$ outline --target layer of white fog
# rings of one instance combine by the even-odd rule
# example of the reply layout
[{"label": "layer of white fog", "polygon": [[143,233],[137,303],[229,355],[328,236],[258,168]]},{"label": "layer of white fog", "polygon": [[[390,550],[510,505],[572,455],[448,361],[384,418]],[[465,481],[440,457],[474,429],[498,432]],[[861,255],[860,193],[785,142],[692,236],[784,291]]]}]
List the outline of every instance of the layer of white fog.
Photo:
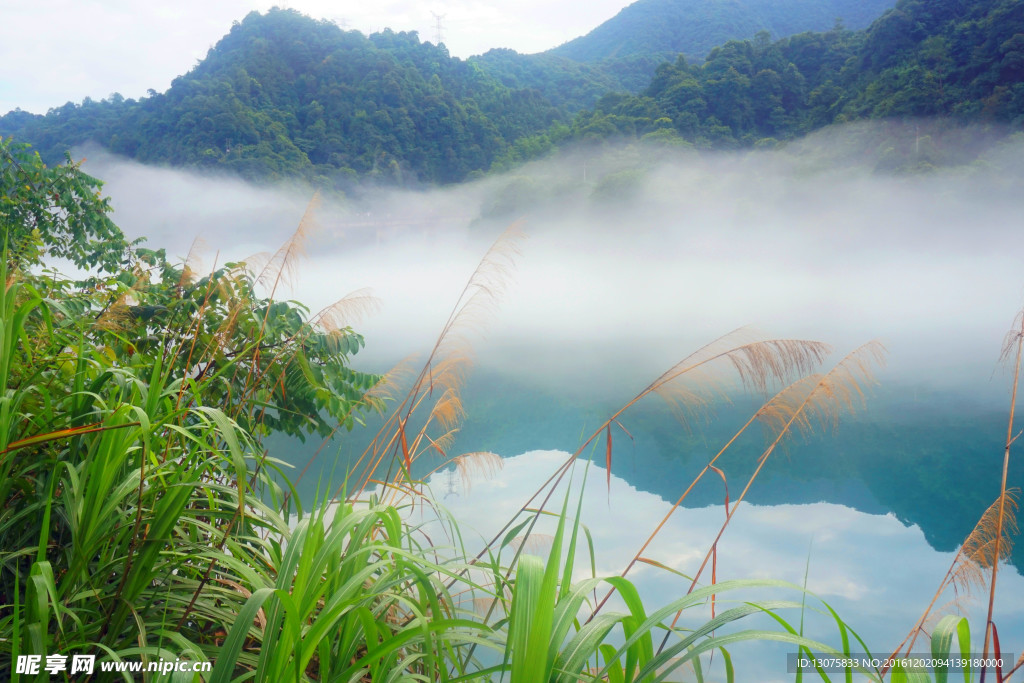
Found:
[{"label": "layer of white fog", "polygon": [[[913,173],[892,170],[958,156],[951,139],[922,125],[833,129],[782,149],[715,154],[624,146],[567,154],[459,186],[413,190],[365,190],[344,200],[324,199],[297,279],[285,295],[318,310],[354,290],[370,287],[383,304],[378,313],[354,325],[367,339],[354,364],[380,372],[407,355],[427,352],[480,258],[509,224],[517,221],[526,236],[499,305],[471,336],[479,365],[592,399],[623,402],[672,364],[714,338],[748,324],[774,337],[818,339],[835,345],[837,357],[876,337],[889,348],[888,365],[878,379],[898,404],[936,387],[948,398],[1006,409],[1010,377],[997,364],[1004,336],[1024,302],[1024,140],[961,153],[972,162]],[[920,529],[888,516],[820,503],[744,508],[720,551],[719,579],[770,576],[801,583],[812,536],[810,585],[881,650],[898,641],[929,600],[951,557],[930,549]],[[205,268],[279,248],[297,227],[313,192],[296,186],[255,186],[236,179],[149,167],[89,150],[85,169],[105,181],[120,227],[183,259],[198,236],[206,242]],[[601,573],[617,572],[636,549],[637,531],[652,529],[669,503],[613,476],[606,499],[603,472],[597,470],[583,520],[595,531]],[[444,500],[467,523],[466,534],[493,532],[562,455],[536,452],[508,459],[502,476]],[[690,572],[720,525],[724,511],[718,506],[684,511],[647,555]],[[671,575],[645,567],[636,574],[642,590],[658,604],[683,590]],[[1011,640],[1024,629],[1020,600],[1001,605],[1000,630]],[[782,670],[782,652],[765,649],[761,677],[768,681]],[[1020,574],[1001,572],[1004,595],[1019,595]],[[960,131],[958,145],[984,147],[985,131],[973,138]],[[836,642],[834,624],[821,624],[821,639]]]},{"label": "layer of white fog", "polygon": [[[1003,402],[1008,381],[996,368],[1002,339],[1024,301],[1024,229],[1024,171],[1019,141],[986,152],[973,164],[918,175],[877,170],[895,144],[919,154],[937,144],[917,126],[885,131],[859,127],[827,131],[780,150],[712,154],[622,147],[535,162],[500,176],[446,188],[363,191],[358,198],[323,202],[299,277],[287,295],[317,310],[353,290],[370,287],[383,304],[379,313],[356,325],[368,342],[359,362],[370,369],[382,370],[399,358],[428,349],[481,255],[506,226],[516,220],[527,236],[505,294],[474,345],[479,363],[562,384],[600,386],[625,397],[702,343],[749,324],[773,336],[817,339],[833,344],[840,354],[876,337],[890,349],[888,368],[880,378],[902,386],[971,384],[977,392]],[[296,228],[312,193],[306,188],[250,185],[240,180],[140,165],[91,149],[84,169],[105,181],[118,224],[131,236],[148,236],[149,243],[183,259],[197,236],[205,241],[204,266],[278,248]]]}]

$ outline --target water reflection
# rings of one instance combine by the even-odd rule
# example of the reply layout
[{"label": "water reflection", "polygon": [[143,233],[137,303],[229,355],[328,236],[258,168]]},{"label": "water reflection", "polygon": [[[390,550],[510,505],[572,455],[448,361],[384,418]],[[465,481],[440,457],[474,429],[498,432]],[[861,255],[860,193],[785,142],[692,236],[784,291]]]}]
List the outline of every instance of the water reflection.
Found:
[{"label": "water reflection", "polygon": [[[885,654],[900,642],[930,601],[953,559],[953,553],[932,550],[919,527],[905,525],[892,514],[869,514],[831,503],[754,505],[742,504],[719,546],[717,580],[741,578],[775,578],[803,585],[826,601],[862,636],[874,654]],[[505,459],[503,470],[494,477],[462,482],[456,472],[442,472],[430,478],[433,493],[460,522],[464,540],[471,549],[475,539],[491,538],[568,454],[551,450],[531,452]],[[669,508],[669,502],[614,475],[608,488],[605,468],[592,464],[586,473],[581,462],[574,476],[578,485],[587,474],[581,521],[589,528],[595,546],[597,575],[618,574]],[[644,555],[684,573],[694,573],[725,517],[722,505],[678,510]],[[1024,640],[1024,579],[1013,567],[1001,571],[995,618],[1005,650]],[[791,680],[784,667],[788,646],[757,644],[739,647],[734,654],[742,665],[741,680]],[[686,593],[688,581],[654,566],[641,564],[629,573],[650,606],[661,605]],[[807,614],[807,632],[810,637],[839,646],[839,633],[830,618]],[[576,580],[590,575],[588,554],[582,547],[577,557]],[[968,617],[984,620],[984,606],[979,599]],[[742,596],[755,599],[776,598],[776,594],[762,591]],[[553,521],[543,520],[541,531],[553,532]],[[707,618],[707,614],[690,616],[694,625]],[[788,614],[795,625],[800,614]],[[973,624],[977,641],[981,626]],[[915,650],[928,651],[924,641]],[[771,623],[757,623],[757,627],[771,627]]]},{"label": "water reflection", "polygon": [[[372,286],[386,304],[381,316],[357,324],[368,345],[353,361],[360,370],[383,371],[407,354],[431,348],[438,330],[487,245],[509,221],[524,215],[531,239],[486,343],[476,345],[480,366],[493,372],[463,396],[471,415],[459,434],[458,451],[492,450],[505,455],[540,448],[576,448],[581,435],[677,360],[730,329],[753,322],[783,336],[827,340],[845,351],[874,336],[891,348],[889,369],[879,374],[889,398],[869,403],[871,414],[843,421],[840,437],[790,451],[761,476],[721,547],[720,576],[770,576],[800,582],[810,556],[809,582],[881,650],[900,640],[943,577],[955,547],[998,493],[1009,378],[992,373],[1002,337],[1021,301],[1020,264],[1024,235],[1019,229],[1024,182],[1019,140],[978,166],[904,178],[873,173],[860,137],[824,132],[809,156],[790,150],[734,155],[688,155],[642,167],[644,180],[634,195],[611,205],[593,190],[597,158],[590,161],[590,182],[580,178],[578,162],[545,161],[476,183],[421,192],[383,191],[328,207],[293,296],[316,310],[352,290]],[[90,170],[107,181],[121,227],[183,256],[196,232],[225,249],[216,262],[278,247],[298,222],[310,192],[260,187],[92,156]],[[603,471],[594,472],[584,517],[599,545],[600,573],[616,573],[679,490],[683,472],[696,472],[753,410],[696,435],[657,419],[642,405],[628,415],[628,428],[636,435],[635,458],[616,456],[610,496],[603,495]],[[485,535],[509,516],[560,456],[540,452],[509,459],[501,477],[444,498],[464,521]],[[723,517],[720,488],[697,490],[648,555],[691,572]],[[349,434],[326,450],[300,486],[304,496],[338,484],[374,429]],[[1004,644],[1022,643],[1020,577],[1014,570],[1002,575],[1000,630]],[[646,566],[635,574],[654,601],[680,593],[680,581]],[[301,446],[273,437],[266,445],[301,470],[319,444]],[[494,214],[494,199],[526,181],[536,190],[507,215]],[[743,481],[762,446],[753,445],[728,464],[730,483]],[[1013,459],[1010,484],[1020,483],[1024,464]],[[608,170],[631,153],[609,149]]]}]

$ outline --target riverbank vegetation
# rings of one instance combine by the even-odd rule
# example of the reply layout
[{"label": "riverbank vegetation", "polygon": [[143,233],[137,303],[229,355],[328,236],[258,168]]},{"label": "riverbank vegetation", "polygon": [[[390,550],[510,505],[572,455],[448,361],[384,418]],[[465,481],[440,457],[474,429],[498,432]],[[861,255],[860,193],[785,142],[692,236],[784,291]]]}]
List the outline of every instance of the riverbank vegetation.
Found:
[{"label": "riverbank vegetation", "polygon": [[[711,653],[726,680],[744,680],[744,662],[731,656],[733,645],[751,640],[780,641],[794,652],[845,654],[868,649],[848,623],[802,587],[769,580],[720,581],[715,572],[717,547],[750,488],[787,437],[833,424],[862,403],[884,349],[870,342],[821,371],[832,349],[817,341],[763,338],[744,330],[728,334],[681,360],[606,418],[494,538],[481,549],[468,547],[440,508],[435,511],[450,533],[439,538],[406,513],[415,506],[435,509],[423,482],[412,477],[414,460],[430,458],[471,470],[488,466],[490,454],[457,454],[455,438],[463,411],[459,390],[470,363],[465,333],[492,309],[518,254],[518,233],[511,229],[484,255],[418,370],[373,375],[352,368],[363,342],[352,326],[374,303],[359,292],[318,313],[276,298],[280,283],[295,273],[310,214],[276,255],[200,268],[194,258],[172,265],[162,251],[128,244],[108,219],[99,184],[72,165],[49,169],[27,149],[4,140],[0,149],[5,247],[0,264],[0,382],[0,653],[0,676],[33,681],[13,669],[20,655],[93,654],[106,661],[177,659],[212,662],[211,681],[623,681],[702,680]],[[619,577],[601,578],[577,565],[588,535],[570,497],[557,498],[554,487],[592,459],[610,469],[634,404],[661,396],[687,420],[738,382],[768,397],[738,432],[762,424],[769,435],[753,473],[727,507],[724,524],[683,594],[645,605],[627,574],[633,565],[662,566],[641,546]],[[312,505],[297,496],[280,459],[262,445],[272,430],[311,439],[358,427],[369,413],[384,413],[383,425],[338,492],[324,491]],[[958,589],[982,582],[995,595],[997,558],[1007,556],[1014,501],[1004,476],[1001,498],[964,545],[948,583]],[[933,626],[925,616],[913,633],[927,632],[937,653],[962,651],[967,621],[950,615]],[[531,554],[530,536],[542,516],[559,520],[545,559]],[[824,612],[836,627],[831,633],[804,633],[805,611]],[[66,277],[48,264],[62,256],[94,270]],[[1023,326],[1007,339],[1007,352],[1019,368]],[[722,476],[714,456],[692,480]],[[990,614],[985,629],[987,651],[999,648]],[[86,250],[66,254],[68,231]],[[1015,436],[1011,416],[1006,457]],[[910,680],[898,667],[891,680]]]}]

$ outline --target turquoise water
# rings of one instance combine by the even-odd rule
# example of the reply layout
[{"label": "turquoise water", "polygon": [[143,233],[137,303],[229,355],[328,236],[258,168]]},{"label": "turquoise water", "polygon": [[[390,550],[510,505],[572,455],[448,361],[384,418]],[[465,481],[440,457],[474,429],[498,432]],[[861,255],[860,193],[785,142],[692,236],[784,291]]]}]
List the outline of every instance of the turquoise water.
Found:
[{"label": "turquoise water", "polygon": [[[795,439],[772,456],[720,545],[718,577],[768,576],[801,582],[809,559],[808,584],[882,653],[896,644],[930,600],[957,548],[998,492],[1009,399],[1009,374],[997,364],[1004,335],[1024,301],[1019,255],[1024,254],[1024,170],[1019,140],[979,164],[908,177],[879,174],[860,155],[800,155],[798,148],[739,154],[692,154],[646,163],[639,149],[609,150],[586,161],[584,178],[578,160],[542,162],[454,188],[366,191],[362,197],[328,202],[295,288],[283,294],[319,311],[352,291],[371,286],[383,305],[374,315],[349,321],[368,341],[352,365],[381,373],[403,357],[429,350],[481,257],[507,223],[520,218],[528,237],[507,276],[486,282],[500,296],[460,328],[478,363],[462,398],[468,412],[451,455],[484,450],[501,454],[507,465],[490,483],[476,481],[468,494],[445,474],[433,484],[462,520],[483,533],[522,503],[526,492],[551,464],[536,452],[573,451],[605,418],[667,368],[727,331],[753,324],[770,336],[821,340],[837,347],[830,363],[869,339],[882,339],[890,353],[863,410],[806,439]],[[621,420],[633,437],[615,430],[610,494],[599,467],[587,491],[585,523],[596,532],[600,572],[617,573],[664,509],[758,405],[754,399],[730,391],[708,413],[681,426],[655,399],[639,405]],[[222,251],[217,263],[277,249],[298,223],[309,194],[109,161],[91,170],[108,181],[118,222],[131,234],[186,255],[195,230]],[[723,517],[723,484],[715,477],[697,487],[648,555],[683,572],[692,572]],[[347,434],[323,451],[300,485],[305,498],[337,486],[373,428]],[[1024,648],[1020,548],[1000,580],[998,626],[1005,651]],[[763,436],[754,429],[719,462],[735,498],[764,448]],[[495,197],[524,177],[547,192],[545,201],[500,218],[487,213]],[[600,175],[624,165],[644,171],[635,195],[611,204],[594,192]],[[671,576],[646,565],[635,575],[655,604],[680,594]],[[270,439],[271,454],[302,468],[318,445]],[[745,657],[764,666],[742,680],[787,680],[780,653]],[[385,216],[394,229],[358,232],[368,216]],[[1024,483],[1024,460],[1015,454],[1010,469],[1010,486]],[[424,459],[413,473],[421,477],[441,462]],[[827,624],[811,626],[825,639],[836,636]],[[816,144],[826,146],[836,130],[821,133]],[[977,635],[980,606],[972,614]]]},{"label": "turquoise water", "polygon": [[[838,648],[841,636],[831,617],[818,613],[827,602],[864,640],[872,655],[889,655],[932,600],[961,542],[996,495],[1006,412],[996,401],[970,400],[964,393],[913,391],[898,386],[877,389],[862,410],[846,419],[835,431],[793,440],[771,457],[718,545],[716,581],[751,578],[777,579],[805,585],[813,595],[804,618],[807,636]],[[464,478],[451,466],[428,479],[433,497],[459,521],[465,544],[472,553],[490,539],[608,413],[604,398],[566,400],[520,380],[482,371],[464,391],[468,415],[452,455],[487,449],[503,456],[501,469]],[[619,428],[614,431],[612,476],[606,476],[604,434],[577,464],[575,496],[586,473],[581,521],[592,534],[598,576],[618,575],[698,471],[758,405],[757,399],[736,394],[702,419],[685,426],[657,400],[640,404],[620,419],[632,438]],[[725,487],[721,478],[709,475],[698,486],[642,555],[685,575],[695,574],[724,520]],[[995,617],[1004,651],[1017,652],[1024,641],[1024,583],[1016,565],[1005,565],[1000,574]],[[793,680],[785,665],[791,646],[757,643],[734,646],[735,661],[743,664],[739,680]],[[753,429],[718,461],[725,475],[732,501],[742,490],[765,443],[763,433]],[[651,610],[685,595],[690,582],[664,569],[641,563],[630,572]],[[323,452],[300,487],[308,493],[333,473],[334,479],[360,450],[365,434],[357,430]],[[961,601],[979,650],[987,594],[979,588],[979,599]],[[722,598],[719,611],[734,599],[801,599],[798,591],[754,590]],[[576,579],[591,575],[589,556],[583,551],[576,558]],[[681,623],[697,626],[709,617],[708,607],[687,613]],[[443,461],[425,454],[414,473],[422,476]],[[773,622],[748,618],[745,628],[777,628]],[[565,489],[558,489],[547,508],[558,510]],[[305,462],[304,450],[290,446],[295,463]],[[546,519],[539,531],[551,533],[554,525]],[[799,610],[783,616],[799,625]],[[1019,480],[1021,467],[1016,463],[1010,475]],[[913,651],[928,652],[925,639]],[[529,549],[544,554],[543,541]],[[435,543],[445,545],[443,536],[434,532]],[[710,567],[700,583],[710,581]]]},{"label": "turquoise water", "polygon": [[[775,578],[803,585],[819,599],[827,602],[865,641],[873,654],[884,657],[900,642],[932,598],[955,554],[932,549],[919,526],[901,523],[893,514],[870,514],[830,502],[770,505],[741,505],[719,545],[717,579]],[[586,489],[581,518],[593,537],[597,560],[596,575],[618,574],[669,509],[670,503],[657,495],[636,488],[614,474],[609,487],[603,467],[593,464],[586,473]],[[467,489],[457,475],[436,474],[431,481],[434,493],[460,522],[468,545],[473,546],[473,532],[488,539],[568,454],[561,451],[532,451],[505,460],[503,469],[490,478],[474,478]],[[721,505],[677,510],[644,555],[684,573],[694,573],[725,517]],[[1004,648],[1011,651],[1024,633],[1024,578],[1012,567],[1001,572],[996,617]],[[793,680],[786,670],[786,654],[792,647],[775,644],[738,645],[734,652],[740,680]],[[684,595],[690,582],[663,569],[641,563],[629,573],[652,608]],[[841,638],[832,619],[813,612],[823,605],[809,599],[805,634],[839,648]],[[733,599],[800,599],[799,593],[762,589],[722,598],[719,611]],[[577,554],[576,579],[591,575],[586,552]],[[696,610],[680,623],[696,626],[709,617],[707,610]],[[984,600],[970,602],[973,617],[984,619]],[[754,619],[747,627],[772,628],[772,623]],[[796,626],[800,622],[799,610],[783,614]],[[582,466],[575,474],[577,485],[584,475]],[[914,648],[927,653],[926,641]],[[551,531],[551,524],[542,524],[542,530]]]}]

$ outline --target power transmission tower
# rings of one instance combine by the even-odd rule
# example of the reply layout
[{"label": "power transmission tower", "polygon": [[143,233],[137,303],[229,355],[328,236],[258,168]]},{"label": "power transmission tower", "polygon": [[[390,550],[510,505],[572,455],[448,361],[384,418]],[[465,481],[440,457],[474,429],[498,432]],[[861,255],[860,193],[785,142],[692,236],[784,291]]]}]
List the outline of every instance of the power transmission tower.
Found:
[{"label": "power transmission tower", "polygon": [[435,20],[435,45],[441,45],[443,41],[443,34],[442,21],[446,16],[446,14],[440,15],[431,11],[431,13]]}]

